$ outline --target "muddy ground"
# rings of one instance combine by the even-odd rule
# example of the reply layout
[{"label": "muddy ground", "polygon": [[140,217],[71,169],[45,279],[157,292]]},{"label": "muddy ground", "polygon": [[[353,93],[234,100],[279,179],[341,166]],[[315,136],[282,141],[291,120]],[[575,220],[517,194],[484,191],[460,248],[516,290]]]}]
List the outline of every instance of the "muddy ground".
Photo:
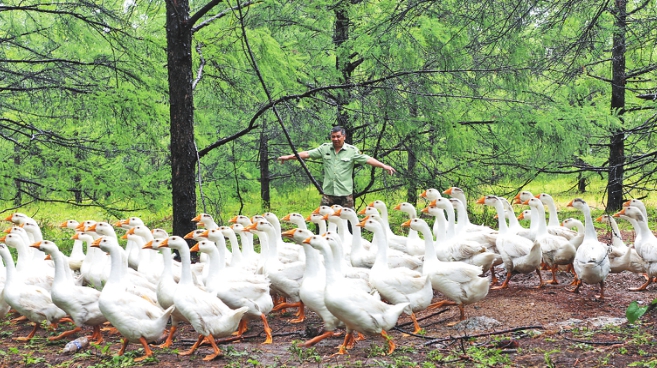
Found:
[{"label": "muddy ground", "polygon": [[[71,326],[63,323],[56,332],[39,331],[31,343],[17,343],[12,338],[27,335],[32,327],[27,323],[12,324],[6,320],[0,323],[0,368],[26,365],[38,367],[123,367],[135,365],[149,365],[161,367],[249,367],[314,366],[349,367],[378,366],[417,367],[451,366],[594,367],[657,366],[657,342],[655,338],[655,313],[648,314],[633,326],[624,321],[625,311],[631,301],[638,300],[645,305],[657,297],[657,286],[652,285],[644,292],[631,292],[626,289],[642,284],[643,276],[626,273],[610,275],[607,280],[604,300],[597,300],[598,286],[583,285],[579,294],[567,292],[572,276],[562,271],[558,276],[560,284],[537,289],[538,279],[536,274],[514,276],[508,289],[490,291],[487,298],[473,306],[466,307],[468,322],[488,317],[488,324],[481,327],[447,326],[458,321],[458,308],[449,308],[419,312],[418,317],[426,334],[413,336],[409,317],[404,314],[390,334],[398,347],[391,356],[384,355],[386,346],[381,337],[369,337],[341,356],[334,355],[343,338],[328,339],[309,349],[295,347],[296,343],[314,336],[321,327],[321,320],[309,311],[306,321],[298,324],[289,323],[292,313],[270,315],[269,320],[274,333],[274,344],[263,345],[262,322],[252,322],[244,340],[219,345],[224,355],[207,363],[201,359],[212,351],[209,347],[202,347],[191,357],[179,357],[176,353],[190,348],[197,336],[189,326],[183,327],[172,349],[154,349],[154,357],[136,364],[133,359],[144,354],[140,346],[131,343],[124,358],[114,356],[120,346],[118,336],[108,336],[100,346],[92,346],[73,355],[62,355],[61,350],[68,341],[50,342],[45,339]],[[595,325],[602,317],[607,318],[604,326]],[[548,271],[542,273],[547,280]],[[434,300],[440,300],[440,295],[436,295]]]}]

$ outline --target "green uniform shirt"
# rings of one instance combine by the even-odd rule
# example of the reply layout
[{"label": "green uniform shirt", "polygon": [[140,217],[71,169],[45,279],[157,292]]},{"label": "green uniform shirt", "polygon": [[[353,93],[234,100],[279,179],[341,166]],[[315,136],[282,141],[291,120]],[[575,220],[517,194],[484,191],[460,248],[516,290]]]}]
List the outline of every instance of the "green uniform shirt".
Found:
[{"label": "green uniform shirt", "polygon": [[338,153],[336,154],[334,149],[332,143],[325,143],[320,146],[307,152],[310,159],[321,159],[323,163],[324,174],[323,187],[324,194],[335,196],[346,196],[353,194],[353,180],[352,175],[355,164],[364,164],[371,157],[363,154],[355,147],[345,143]]}]

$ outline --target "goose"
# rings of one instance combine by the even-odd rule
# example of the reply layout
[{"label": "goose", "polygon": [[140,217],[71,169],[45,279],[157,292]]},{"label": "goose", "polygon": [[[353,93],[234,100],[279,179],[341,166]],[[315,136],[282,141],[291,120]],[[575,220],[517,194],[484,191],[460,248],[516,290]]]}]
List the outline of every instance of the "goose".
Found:
[{"label": "goose", "polygon": [[547,225],[545,221],[545,216],[544,203],[538,198],[531,198],[527,201],[523,203],[530,206],[536,215],[536,219],[532,216],[533,221],[537,221],[537,230],[534,242],[540,245],[543,257],[543,261],[548,266],[552,273],[552,280],[547,281],[547,283],[554,284],[558,284],[556,277],[557,269],[559,265],[569,265],[573,262],[576,252],[575,246],[569,242],[567,238],[550,234],[547,231]]},{"label": "goose", "polygon": [[325,220],[336,225],[336,232],[333,234],[337,234],[344,248],[343,253],[346,259],[350,259],[351,250],[353,242],[353,234],[348,231],[347,221],[339,216],[343,208],[339,208],[330,214],[323,215]]},{"label": "goose", "polygon": [[539,284],[536,288],[541,288],[544,286],[540,272],[541,254],[541,249],[539,244],[518,235],[508,232],[507,224],[505,219],[503,202],[497,196],[489,195],[481,198],[475,203],[492,206],[497,210],[499,228],[496,242],[496,246],[503,260],[507,273],[504,283],[498,287],[493,287],[490,289],[499,289],[508,288],[508,284],[514,272],[523,273],[527,274],[536,271],[539,278]]},{"label": "goose", "polygon": [[328,230],[326,221],[324,219],[324,215],[320,215],[319,213],[311,213],[311,214],[307,216],[305,220],[309,222],[314,223],[317,227],[317,231],[319,234],[323,234],[327,232]]},{"label": "goose", "polygon": [[235,267],[225,267],[222,262],[226,249],[224,236],[221,230],[218,228],[205,231],[203,235],[210,240],[198,242],[190,251],[200,251],[208,254],[208,264],[210,271],[206,284],[206,290],[220,299],[231,309],[238,309],[245,306],[249,308],[238,326],[237,337],[241,337],[247,329],[247,321],[261,319],[263,323],[266,336],[265,344],[272,344],[271,328],[268,323],[266,315],[273,309],[273,303],[270,293],[270,283],[267,277]]},{"label": "goose", "polygon": [[642,210],[638,207],[628,206],[630,207],[625,207],[619,212],[613,215],[616,217],[624,216],[635,221],[636,223],[635,231],[641,235],[636,237],[641,239],[640,243],[635,242],[636,251],[645,263],[645,271],[647,274],[647,281],[638,288],[629,290],[638,291],[645,290],[657,274],[657,239],[649,228],[646,222],[647,220],[644,215]]},{"label": "goose", "polygon": [[297,227],[295,228],[303,229],[307,229],[307,227],[305,219],[301,214],[293,212],[288,214],[284,216],[281,220],[282,221],[288,222],[293,224]]},{"label": "goose", "polygon": [[[642,273],[648,279],[646,272],[646,263],[638,254],[635,249],[634,245],[628,246],[623,242],[619,228],[613,216],[602,214],[595,221],[611,225],[612,231],[612,249],[609,255],[611,268],[610,273],[619,273],[626,270],[633,273]],[[632,224],[637,233],[638,225],[636,221],[624,215],[619,215],[619,218],[627,220]],[[640,286],[639,288],[629,288],[630,291],[642,290]],[[582,231],[583,233],[583,224]]]},{"label": "goose", "polygon": [[339,347],[338,354],[345,354],[347,346],[351,346],[353,339],[352,331],[370,335],[381,335],[388,345],[388,354],[392,354],[395,349],[395,344],[386,331],[394,327],[400,315],[410,304],[402,303],[391,305],[384,303],[378,298],[366,292],[356,288],[337,271],[331,249],[326,239],[315,235],[304,240],[305,243],[309,244],[320,252],[324,258],[326,274],[326,285],[324,293],[324,299],[327,309],[337,318],[344,323],[347,329],[344,342]]},{"label": "goose", "polygon": [[[431,302],[433,296],[433,292],[430,279],[419,272],[410,270],[406,268],[389,268],[387,260],[387,243],[382,243],[377,245],[377,258],[371,270],[369,280],[373,288],[375,288],[383,298],[393,304],[408,303],[408,307],[403,312],[409,314],[413,322],[415,328],[414,333],[418,333],[423,329],[419,326],[414,312],[425,310]],[[385,241],[387,237],[383,228],[379,222],[369,217],[357,225],[372,232]]]},{"label": "goose", "polygon": [[322,320],[324,324],[323,333],[305,342],[301,346],[308,348],[327,338],[340,336],[340,334],[334,332],[337,327],[343,323],[329,311],[326,305],[324,298],[326,283],[326,272],[324,268],[323,260],[319,252],[307,243],[302,242],[306,239],[315,235],[307,229],[295,228],[282,233],[283,236],[292,239],[295,243],[300,245],[304,248],[306,263],[304,274],[299,293],[301,299],[305,306],[317,314]]},{"label": "goose", "polygon": [[560,221],[558,217],[557,210],[554,200],[549,194],[545,193],[540,194],[536,196],[544,205],[548,207],[549,213],[549,218],[547,228],[550,233],[554,235],[563,237],[569,240],[578,235],[573,231],[567,228],[562,227]]},{"label": "goose", "polygon": [[215,338],[225,337],[237,330],[239,322],[250,307],[244,306],[233,311],[214,295],[196,287],[192,280],[190,250],[185,240],[178,236],[172,236],[160,242],[159,247],[169,247],[179,252],[181,258],[182,270],[181,279],[174,295],[174,305],[187,319],[199,335],[198,341],[187,351],[178,354],[182,356],[187,356],[192,354],[204,340],[209,341],[214,352],[204,357],[203,361],[210,361],[222,353],[215,342]]},{"label": "goose", "polygon": [[[418,248],[418,245],[410,246],[409,248],[408,242],[408,238],[404,236],[397,235],[391,230],[389,222],[387,206],[383,201],[379,200],[375,200],[369,204],[369,207],[373,207],[379,212],[384,231],[387,238],[388,244],[394,244],[396,249],[398,249],[412,255],[410,248]],[[423,247],[423,242],[418,239],[419,247]]]},{"label": "goose", "polygon": [[[86,254],[80,268],[80,274],[84,281],[84,284],[92,287],[98,290],[102,290],[103,284],[109,276],[109,260],[104,252],[101,251],[97,248],[91,246],[92,242],[96,239],[89,233],[79,230],[73,235],[72,239],[82,241],[86,246]],[[105,270],[106,265],[107,265],[107,269]]]},{"label": "goose", "polygon": [[578,281],[574,289],[569,290],[578,294],[582,281],[588,284],[600,284],[600,294],[595,297],[603,300],[604,296],[604,282],[610,270],[610,263],[608,253],[608,247],[603,243],[598,240],[591,216],[589,207],[585,201],[580,198],[576,198],[568,203],[567,207],[573,207],[583,212],[585,221],[585,231],[584,240],[577,250],[573,265],[577,275]]},{"label": "goose", "polygon": [[474,241],[483,245],[487,248],[492,248],[494,249],[496,241],[497,231],[494,230],[486,226],[480,225],[475,225],[471,224],[464,203],[459,198],[450,198],[449,201],[452,205],[458,217],[457,218],[458,221],[455,225],[454,230],[454,234],[466,240]]},{"label": "goose", "polygon": [[22,283],[39,287],[45,289],[48,293],[51,291],[54,278],[54,268],[45,265],[45,262],[36,260],[31,257],[28,252],[28,246],[25,242],[25,238],[16,233],[10,233],[0,238],[0,242],[4,243],[8,246],[16,249],[18,256],[15,268],[16,277],[20,279]]},{"label": "goose", "polygon": [[208,230],[212,229],[216,229],[220,225],[217,225],[212,216],[208,214],[204,213],[200,213],[200,214],[193,218],[191,221],[197,223],[197,227],[203,227]]},{"label": "goose", "polygon": [[442,262],[437,258],[432,237],[431,230],[428,225],[423,219],[415,218],[407,221],[402,224],[403,227],[410,227],[423,234],[425,245],[425,260],[422,270],[422,274],[428,276],[431,282],[433,289],[443,294],[448,300],[438,302],[432,304],[427,308],[432,309],[441,307],[445,305],[457,305],[460,311],[460,321],[465,319],[464,306],[478,302],[487,296],[490,284],[490,281],[486,278],[479,277],[482,271],[481,267],[476,266],[462,262]]},{"label": "goose", "polygon": [[[231,227],[227,226],[220,226],[215,229],[219,230],[225,239],[227,239],[230,244],[231,254],[231,262],[230,267],[238,268],[243,269],[247,269],[250,265],[244,263],[244,259],[235,232]],[[255,271],[255,265],[251,268]]]},{"label": "goose", "polygon": [[[419,256],[424,254],[424,242],[419,236],[418,232],[411,228],[409,230],[407,237],[409,240],[407,244],[408,253],[414,256]],[[407,202],[403,202],[395,206],[394,209],[406,213],[410,219],[417,218],[417,212],[414,206]]]},{"label": "goose", "polygon": [[[75,239],[72,248],[70,255],[68,257],[68,263],[70,268],[75,271],[79,271],[82,264],[86,256],[84,252],[84,242],[78,239]],[[60,224],[60,228],[66,229],[70,229],[75,230],[79,225],[78,221],[74,220],[67,220]]]},{"label": "goose", "polygon": [[152,352],[147,342],[155,341],[162,335],[171,314],[176,306],[170,307],[164,311],[151,301],[126,291],[125,278],[125,269],[127,269],[127,258],[120,253],[123,249],[119,247],[118,243],[109,237],[102,237],[95,240],[91,245],[109,253],[111,264],[110,276],[102,290],[99,300],[99,306],[102,313],[112,325],[123,336],[121,348],[117,355],[122,356],[130,342],[134,343],[139,342],[144,349],[145,355],[134,360],[140,361],[152,356]]},{"label": "goose", "polygon": [[[264,272],[269,278],[271,282],[271,289],[285,298],[288,302],[276,304],[273,311],[277,311],[287,308],[298,308],[297,318],[290,321],[292,323],[298,323],[303,321],[305,317],[303,303],[299,297],[299,290],[303,276],[305,264],[301,262],[287,263],[281,262],[277,255],[277,242],[273,241],[269,243],[268,252],[264,254],[264,262],[263,266]],[[254,223],[246,227],[245,230],[254,231],[263,240],[269,237],[276,237],[276,233],[272,225],[267,221],[262,220]]]},{"label": "goose", "polygon": [[244,230],[244,226],[240,224],[234,224],[230,226],[236,236],[239,236],[241,247],[243,263],[245,269],[253,269],[260,273],[262,271],[257,267],[260,263],[260,253],[256,253],[254,249],[253,242],[253,235],[249,232]]},{"label": "goose", "polygon": [[420,195],[420,197],[425,199],[429,202],[431,202],[437,199],[442,197],[440,191],[434,188],[430,188],[423,191]]},{"label": "goose", "polygon": [[[143,249],[148,250],[160,251],[163,256],[164,265],[163,270],[157,285],[157,297],[158,303],[162,308],[167,309],[174,305],[174,295],[178,285],[174,278],[173,269],[173,255],[170,247],[164,247],[160,248],[159,245],[165,240],[156,238],[144,244]],[[167,335],[166,341],[157,347],[162,348],[169,348],[173,343],[173,338],[178,328],[180,322],[190,323],[182,313],[175,307],[171,314],[171,327]]]},{"label": "goose", "polygon": [[455,208],[457,209],[458,216],[458,220],[456,232],[466,231],[469,232],[476,232],[495,233],[495,231],[487,226],[479,225],[475,225],[471,223],[467,211],[467,202],[465,192],[461,188],[457,187],[451,187],[444,191],[443,190],[443,194],[446,194],[457,200],[461,204],[459,205],[455,204]]},{"label": "goose", "polygon": [[304,255],[302,250],[298,246],[287,243],[284,242],[281,233],[281,227],[280,222],[277,216],[272,212],[267,212],[262,215],[264,219],[272,225],[274,232],[268,235],[270,244],[275,239],[277,247],[277,252],[290,262],[302,262],[304,261],[303,257]]},{"label": "goose", "polygon": [[[393,268],[403,267],[412,270],[419,270],[422,265],[422,260],[418,257],[412,256],[404,252],[392,248],[386,237],[385,231],[374,233],[372,240],[372,246],[369,248],[378,255],[378,248],[384,246],[388,248],[386,252],[389,266]],[[382,228],[384,227],[384,223],[378,213],[374,213],[367,215],[367,218],[377,221]],[[375,263],[376,261],[376,255],[375,257]]]},{"label": "goose", "polygon": [[[450,200],[443,198],[439,198],[431,203],[427,209],[427,212],[433,215],[438,208],[438,212],[445,210],[450,223],[446,228],[445,236],[437,239],[436,249],[437,257],[444,262],[451,261],[461,261],[482,267],[482,269],[489,269],[492,265],[497,257],[494,253],[488,252],[486,246],[480,243],[459,238],[461,236],[455,236],[454,231],[454,209]],[[438,222],[442,220],[437,218]]]},{"label": "goose", "polygon": [[32,244],[31,247],[40,249],[50,256],[54,262],[55,266],[55,275],[51,292],[51,298],[54,304],[69,315],[77,327],[72,330],[64,332],[57,336],[48,338],[48,340],[57,340],[81,331],[83,326],[88,326],[93,328],[93,334],[88,338],[95,341],[96,344],[100,344],[103,340],[100,329],[100,325],[108,321],[101,312],[99,306],[100,291],[89,287],[75,285],[74,281],[69,272],[68,260],[59,250],[56,244],[50,241],[44,240]]},{"label": "goose", "polygon": [[12,308],[30,321],[34,323],[32,331],[25,337],[16,338],[17,341],[29,341],[33,338],[42,322],[46,321],[53,325],[59,323],[61,319],[66,316],[66,312],[59,308],[53,303],[50,295],[50,291],[36,285],[30,284],[26,284],[18,273],[14,264],[11,254],[6,245],[0,239],[0,256],[5,264],[6,277],[3,292],[4,301]]},{"label": "goose", "polygon": [[640,200],[638,199],[632,199],[623,203],[623,207],[627,207],[632,206],[637,208],[641,211],[643,215],[645,220],[648,221],[648,216],[645,204]]}]

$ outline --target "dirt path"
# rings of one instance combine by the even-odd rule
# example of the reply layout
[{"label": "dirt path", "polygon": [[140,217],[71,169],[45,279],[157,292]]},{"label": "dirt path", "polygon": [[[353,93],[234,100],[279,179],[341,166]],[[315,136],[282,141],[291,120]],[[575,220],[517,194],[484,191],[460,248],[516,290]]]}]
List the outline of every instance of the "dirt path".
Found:
[{"label": "dirt path", "polygon": [[[601,302],[594,297],[599,291],[597,286],[583,285],[580,295],[566,291],[571,275],[559,273],[560,284],[535,290],[538,280],[536,275],[516,275],[507,290],[491,290],[487,298],[475,305],[466,307],[466,315],[470,320],[485,317],[497,321],[485,327],[474,329],[447,325],[458,321],[458,308],[420,312],[418,316],[427,333],[423,336],[410,335],[409,317],[401,316],[398,327],[389,332],[398,346],[392,356],[384,355],[385,345],[381,337],[372,337],[360,342],[344,356],[333,356],[342,338],[327,339],[311,349],[296,348],[294,342],[311,338],[321,327],[321,321],[311,312],[302,324],[290,324],[291,315],[272,314],[269,321],[274,331],[274,344],[260,345],[264,339],[261,323],[253,323],[245,340],[219,345],[225,355],[211,362],[203,362],[202,357],[210,352],[210,348],[202,348],[192,357],[179,357],[174,353],[187,349],[197,337],[188,325],[182,329],[172,350],[154,349],[155,357],[139,364],[168,367],[227,366],[234,367],[271,366],[340,366],[349,367],[372,366],[422,367],[443,366],[579,366],[583,367],[624,366],[634,362],[651,366],[657,364],[656,356],[654,315],[645,316],[639,325],[630,326],[626,322],[601,328],[590,325],[595,317],[623,318],[628,304],[634,299],[647,303],[657,297],[657,286],[650,286],[646,292],[628,292],[627,288],[642,284],[643,277],[627,273],[610,275],[607,280],[606,299]],[[88,348],[75,355],[63,355],[59,353],[67,341],[49,342],[44,338],[55,333],[41,330],[30,344],[16,343],[12,338],[27,335],[31,327],[27,324],[12,324],[3,320],[0,335],[0,367],[10,367],[18,365],[72,367],[80,366],[121,367],[133,365],[132,358],[140,356],[142,352],[138,345],[131,344],[125,357],[113,357],[119,346],[118,336],[108,337],[102,346]],[[571,319],[584,320],[579,324],[557,324]],[[474,339],[461,339],[457,336],[485,335]],[[523,327],[528,328],[500,334],[496,331],[508,331]],[[58,332],[69,326],[61,325]],[[432,339],[444,340],[432,343]]]}]

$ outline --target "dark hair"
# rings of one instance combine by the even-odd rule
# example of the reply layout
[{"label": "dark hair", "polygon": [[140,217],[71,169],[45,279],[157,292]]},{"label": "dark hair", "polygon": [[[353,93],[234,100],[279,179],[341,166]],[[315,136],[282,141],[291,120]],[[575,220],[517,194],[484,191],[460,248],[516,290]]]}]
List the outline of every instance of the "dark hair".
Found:
[{"label": "dark hair", "polygon": [[331,133],[331,134],[339,132],[343,135],[346,136],[346,130],[341,126],[336,126],[332,128]]}]

